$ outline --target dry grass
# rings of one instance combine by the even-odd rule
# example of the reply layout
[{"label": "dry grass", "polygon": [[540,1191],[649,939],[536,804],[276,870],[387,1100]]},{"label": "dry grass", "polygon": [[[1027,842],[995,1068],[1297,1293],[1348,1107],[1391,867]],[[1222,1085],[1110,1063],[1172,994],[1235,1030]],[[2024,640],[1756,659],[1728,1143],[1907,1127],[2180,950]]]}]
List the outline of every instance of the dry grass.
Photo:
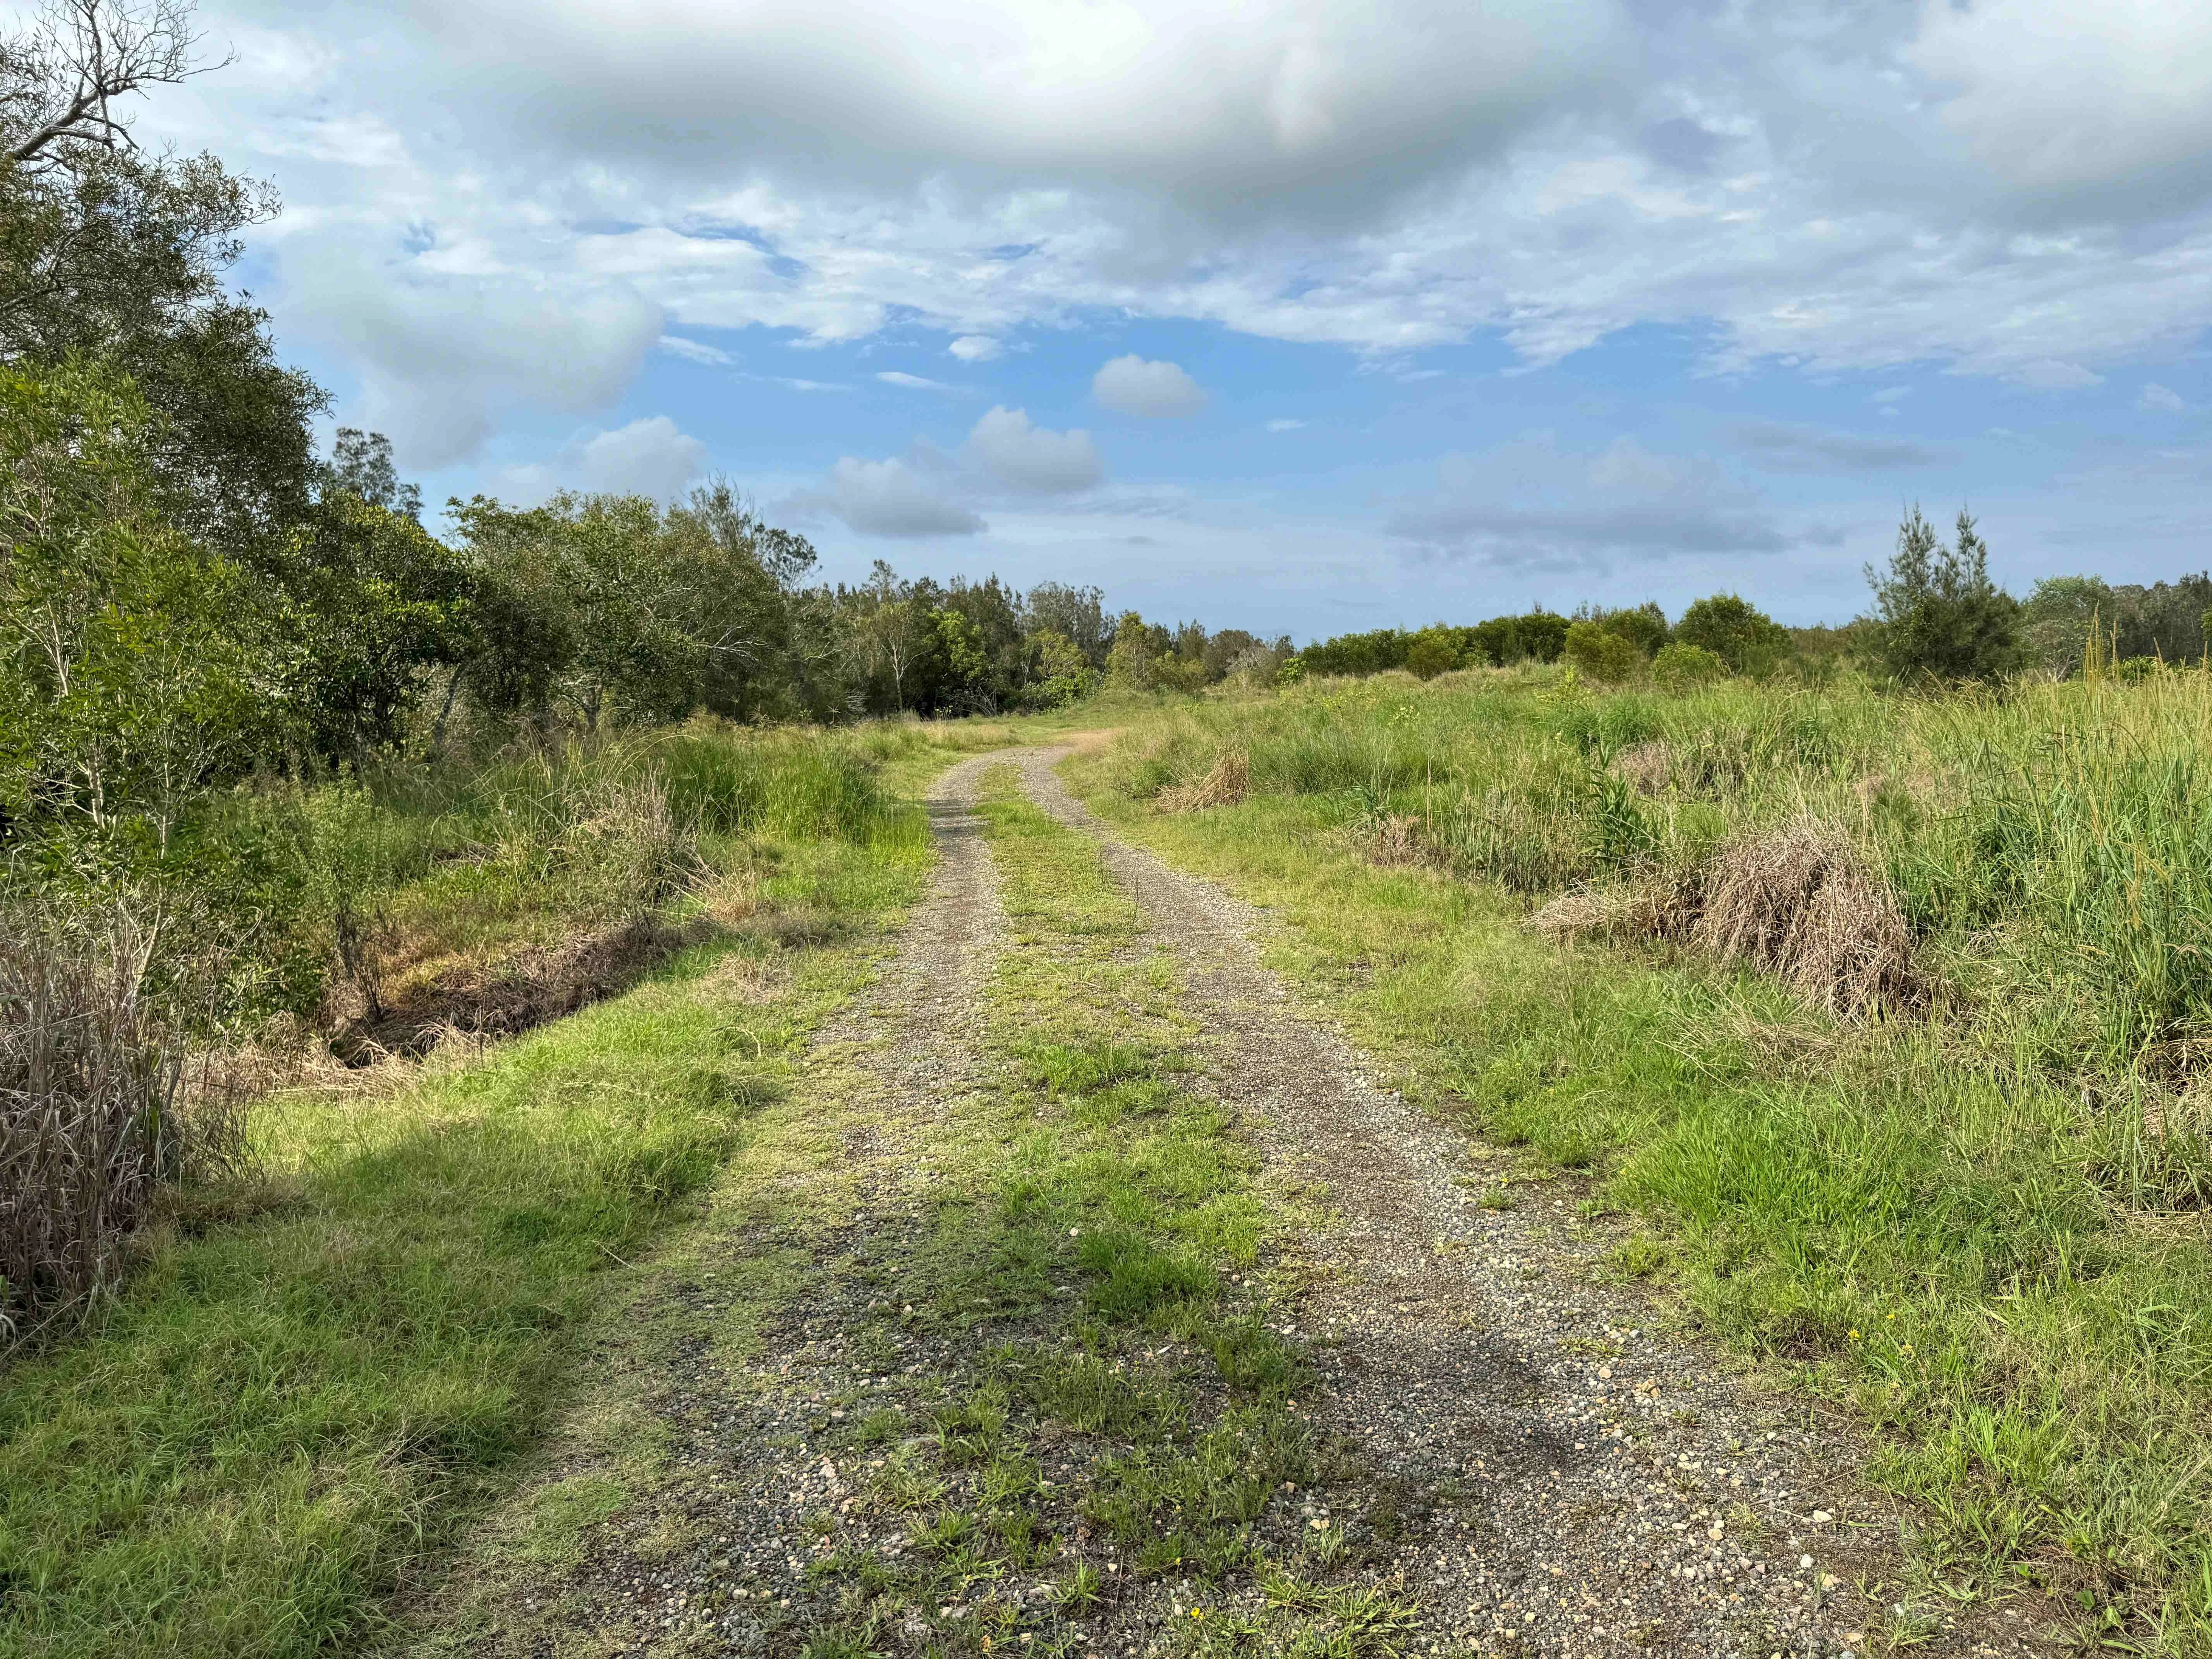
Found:
[{"label": "dry grass", "polygon": [[1612,770],[1642,795],[1656,795],[1664,792],[1670,780],[1674,765],[1670,747],[1663,741],[1651,740],[1625,748],[1613,758]]},{"label": "dry grass", "polygon": [[1683,937],[1725,961],[1745,963],[1777,976],[1802,997],[1844,1016],[1923,1005],[1929,987],[1915,961],[1909,927],[1893,896],[1870,872],[1847,836],[1828,823],[1802,817],[1775,830],[1741,836],[1725,845],[1689,877],[1652,876],[1622,888],[1577,888],[1536,910],[1526,925],[1530,931],[1556,939],[1595,938],[1615,941]]},{"label": "dry grass", "polygon": [[1652,879],[1620,889],[1579,889],[1553,900],[1535,912],[1525,925],[1529,931],[1549,937],[1565,939],[1592,938],[1617,941],[1669,936],[1680,931],[1690,901],[1680,885]]},{"label": "dry grass", "polygon": [[125,1244],[146,1217],[159,1187],[189,1176],[226,1172],[243,1162],[243,1125],[236,1091],[203,1078],[187,1091],[183,1044],[141,993],[155,933],[122,905],[94,914],[17,910],[0,918],[0,1338],[45,1323],[100,1295],[117,1277]]},{"label": "dry grass", "polygon": [[1778,829],[1739,837],[1718,850],[1705,868],[1698,912],[1689,930],[1692,940],[1725,960],[1746,962],[1779,978],[1800,995],[1844,1016],[1917,1006],[1925,1000],[1927,984],[1914,960],[1910,930],[1893,896],[1869,870],[1850,839],[1831,824],[1802,817]]},{"label": "dry grass", "polygon": [[1241,750],[1231,750],[1221,752],[1206,775],[1194,781],[1173,786],[1162,791],[1155,800],[1156,810],[1167,813],[1182,813],[1240,804],[1246,798],[1249,786],[1249,757]]}]

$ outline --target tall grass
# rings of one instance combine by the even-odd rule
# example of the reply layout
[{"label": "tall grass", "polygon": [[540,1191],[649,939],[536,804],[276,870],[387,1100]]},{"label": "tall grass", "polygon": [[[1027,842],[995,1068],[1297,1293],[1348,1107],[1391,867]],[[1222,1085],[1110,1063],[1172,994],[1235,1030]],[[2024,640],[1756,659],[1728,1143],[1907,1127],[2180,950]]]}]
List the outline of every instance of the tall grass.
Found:
[{"label": "tall grass", "polygon": [[1820,690],[1732,683],[1676,696],[1644,690],[1597,695],[1546,672],[1451,675],[1425,687],[1404,676],[1336,683],[1261,702],[1204,705],[1164,715],[1120,750],[1116,783],[1139,799],[1202,777],[1225,750],[1247,755],[1254,791],[1334,798],[1347,823],[1392,813],[1416,817],[1425,849],[1438,864],[1531,895],[1698,869],[1732,837],[1811,818],[1847,837],[1892,890],[1928,960],[1978,1028],[2034,1066],[2111,1077],[2184,1071],[2212,1029],[2212,678],[2191,671],[1922,698],[1847,683]]},{"label": "tall grass", "polygon": [[[2202,1443],[2212,1405],[2212,972],[2211,676],[2195,671],[1924,697],[1853,684],[1594,694],[1550,672],[1337,684],[1161,714],[1095,763],[1121,810],[1192,862],[1233,877],[1298,923],[1286,951],[1343,994],[1353,1028],[1394,1061],[1413,1093],[1554,1165],[1592,1168],[1603,1194],[1653,1230],[1636,1271],[1669,1262],[1686,1303],[1704,1322],[1856,1404],[1881,1429],[1875,1472],[1922,1503],[1922,1564],[1950,1595],[2039,1584],[2116,1650],[2212,1653],[2212,1474]],[[1784,951],[1724,951],[1713,927],[1664,926],[1686,905],[1740,905],[1745,857],[1763,848],[1772,876],[1842,868],[1911,958],[1902,995],[1868,1018],[1790,978]],[[1247,758],[1253,797],[1202,825],[1163,807],[1228,752]],[[1537,920],[1578,911],[1631,948],[1564,951]]]}]

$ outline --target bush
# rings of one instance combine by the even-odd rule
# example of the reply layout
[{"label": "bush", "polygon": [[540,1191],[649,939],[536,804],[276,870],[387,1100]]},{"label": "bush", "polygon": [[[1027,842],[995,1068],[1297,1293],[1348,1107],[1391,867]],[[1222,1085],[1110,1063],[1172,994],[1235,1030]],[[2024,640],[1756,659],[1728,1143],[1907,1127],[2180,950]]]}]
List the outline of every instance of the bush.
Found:
[{"label": "bush", "polygon": [[1601,684],[1617,684],[1633,676],[1643,666],[1643,654],[1631,640],[1595,622],[1577,621],[1566,629],[1562,653],[1578,672]]},{"label": "bush", "polygon": [[112,1283],[122,1247],[141,1220],[160,1182],[235,1162],[240,1147],[235,1123],[210,1111],[192,1134],[177,1111],[183,1069],[181,1045],[140,993],[151,939],[127,909],[100,913],[19,909],[0,917],[0,1334],[84,1303]]},{"label": "bush", "polygon": [[1762,678],[1777,667],[1790,649],[1789,630],[1735,594],[1717,594],[1696,601],[1687,608],[1672,630],[1676,644],[1696,647],[1716,655],[1735,673]]},{"label": "bush", "polygon": [[1413,636],[1404,657],[1405,669],[1425,681],[1461,666],[1461,657],[1447,630],[1440,627],[1424,629]]},{"label": "bush", "polygon": [[1728,676],[1728,664],[1715,652],[1697,645],[1677,643],[1662,647],[1653,659],[1652,671],[1660,686],[1670,691],[1680,692],[1694,690],[1714,683]]}]

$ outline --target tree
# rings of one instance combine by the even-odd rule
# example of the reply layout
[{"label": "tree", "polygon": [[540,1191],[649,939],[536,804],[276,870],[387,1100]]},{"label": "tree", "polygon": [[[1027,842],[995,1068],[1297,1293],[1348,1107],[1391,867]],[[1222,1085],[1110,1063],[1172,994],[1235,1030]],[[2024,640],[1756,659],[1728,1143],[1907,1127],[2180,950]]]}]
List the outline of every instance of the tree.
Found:
[{"label": "tree", "polygon": [[110,373],[77,367],[45,374],[0,367],[0,835],[42,821],[67,833],[78,824],[111,837],[140,822],[161,847],[202,789],[243,774],[274,745],[286,711],[278,652],[253,621],[260,613],[245,574],[167,523],[151,457],[160,444],[160,422],[128,383]]},{"label": "tree", "polygon": [[1771,672],[1788,653],[1790,642],[1788,630],[1736,594],[1723,592],[1690,604],[1671,631],[1674,642],[1700,647],[1719,658],[1733,672],[1757,677]]},{"label": "tree", "polygon": [[1047,581],[1030,589],[1025,599],[1026,625],[1036,634],[1057,633],[1077,647],[1091,669],[1103,672],[1115,626],[1104,610],[1101,590],[1095,586],[1078,587]]},{"label": "tree", "polygon": [[429,535],[412,517],[334,485],[297,524],[272,563],[282,577],[287,623],[299,649],[289,678],[299,723],[316,750],[329,758],[362,760],[371,750],[398,746],[434,669],[461,660],[468,639],[475,588],[466,557]]},{"label": "tree", "polygon": [[399,480],[390,441],[382,433],[367,433],[355,428],[341,427],[336,432],[331,459],[324,472],[324,489],[345,490],[370,505],[386,509],[420,522],[422,500],[419,486]]},{"label": "tree", "polygon": [[276,211],[273,191],[229,174],[214,157],[146,154],[131,139],[130,100],[199,71],[188,7],[175,0],[52,0],[27,28],[0,43],[0,362],[58,365],[76,356],[103,358],[131,378],[149,409],[163,417],[149,429],[148,461],[166,483],[179,527],[231,555],[272,550],[308,502],[316,471],[307,422],[325,399],[308,379],[276,363],[263,312],[227,289],[222,276],[241,252],[239,232]]},{"label": "tree", "polygon": [[1461,653],[1449,629],[1439,625],[1420,630],[1413,635],[1406,651],[1403,665],[1409,672],[1425,681],[1461,666]]},{"label": "tree", "polygon": [[1896,550],[1886,572],[1869,566],[1865,573],[1876,599],[1869,647],[1883,671],[1900,680],[1931,679],[1947,682],[1994,679],[2020,665],[2019,603],[1994,585],[1987,572],[1987,550],[1969,513],[1960,509],[1954,544],[1947,548],[1915,505],[1900,526]]},{"label": "tree", "polygon": [[1647,659],[1668,641],[1669,631],[1663,610],[1655,602],[1648,602],[1636,608],[1596,612],[1589,618],[1607,630],[1628,640]]}]

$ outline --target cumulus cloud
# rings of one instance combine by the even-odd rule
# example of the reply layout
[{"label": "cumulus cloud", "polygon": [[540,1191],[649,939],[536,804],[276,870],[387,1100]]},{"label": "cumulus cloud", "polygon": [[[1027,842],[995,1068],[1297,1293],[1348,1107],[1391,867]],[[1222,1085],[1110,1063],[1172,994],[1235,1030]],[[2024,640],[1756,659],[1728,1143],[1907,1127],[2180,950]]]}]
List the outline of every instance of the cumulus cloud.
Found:
[{"label": "cumulus cloud", "polygon": [[1848,473],[1927,466],[1943,459],[1939,452],[1912,441],[1875,437],[1778,422],[1755,422],[1741,427],[1738,434],[1753,465],[1768,471],[1822,473]]},{"label": "cumulus cloud", "polygon": [[295,267],[283,305],[313,331],[349,350],[362,380],[359,422],[389,434],[403,463],[431,470],[476,454],[504,408],[520,402],[574,411],[602,408],[617,400],[662,334],[662,308],[624,283],[524,280],[498,276],[459,276],[434,270],[377,270],[353,249],[313,256]]},{"label": "cumulus cloud", "polygon": [[1567,569],[1601,568],[1617,561],[1646,562],[1686,556],[1774,554],[1792,546],[1794,539],[1759,501],[1730,483],[1710,462],[1662,458],[1623,437],[1594,456],[1566,454],[1549,435],[1519,441],[1480,455],[1449,456],[1439,466],[1437,489],[1401,505],[1386,523],[1389,532],[1441,556],[1468,558],[1506,568]]},{"label": "cumulus cloud", "polygon": [[1306,0],[1142,0],[1091,9],[1024,0],[921,0],[887,22],[863,0],[700,9],[692,0],[494,0],[461,9],[337,0],[208,0],[208,27],[240,48],[238,64],[156,100],[143,132],[282,179],[291,211],[256,239],[283,337],[311,330],[362,381],[362,419],[386,427],[416,467],[469,455],[511,406],[605,407],[664,331],[759,328],[844,343],[908,326],[940,331],[957,362],[984,362],[1021,329],[1103,313],[1202,320],[1271,340],[1336,344],[1393,364],[1423,349],[1495,336],[1527,364],[1547,363],[1640,323],[1691,328],[1721,368],[1765,362],[1824,371],[1930,364],[2056,391],[2196,342],[2212,322],[2212,9],[2161,0],[1978,0],[1972,4],[1665,7],[1623,0],[1388,1],[1334,9]]},{"label": "cumulus cloud", "polygon": [[1094,375],[1092,396],[1106,407],[1125,414],[1149,417],[1174,417],[1193,415],[1206,407],[1207,395],[1181,367],[1169,361],[1150,362],[1133,354],[1109,360]]},{"label": "cumulus cloud", "polygon": [[678,497],[706,471],[708,452],[704,442],[682,431],[669,416],[657,415],[571,441],[551,463],[505,468],[496,476],[495,494],[527,504],[543,501],[563,487],[592,493],[641,495],[665,502]]},{"label": "cumulus cloud", "polygon": [[988,528],[984,520],[942,495],[898,459],[872,461],[847,457],[839,459],[822,487],[793,496],[783,505],[789,510],[830,514],[860,533],[893,538],[915,538],[978,533]]},{"label": "cumulus cloud", "polygon": [[966,441],[965,454],[998,482],[1018,489],[1044,494],[1068,494],[1089,489],[1100,483],[1103,470],[1088,431],[1078,428],[1059,433],[1031,426],[1024,410],[996,406],[980,419]]}]

